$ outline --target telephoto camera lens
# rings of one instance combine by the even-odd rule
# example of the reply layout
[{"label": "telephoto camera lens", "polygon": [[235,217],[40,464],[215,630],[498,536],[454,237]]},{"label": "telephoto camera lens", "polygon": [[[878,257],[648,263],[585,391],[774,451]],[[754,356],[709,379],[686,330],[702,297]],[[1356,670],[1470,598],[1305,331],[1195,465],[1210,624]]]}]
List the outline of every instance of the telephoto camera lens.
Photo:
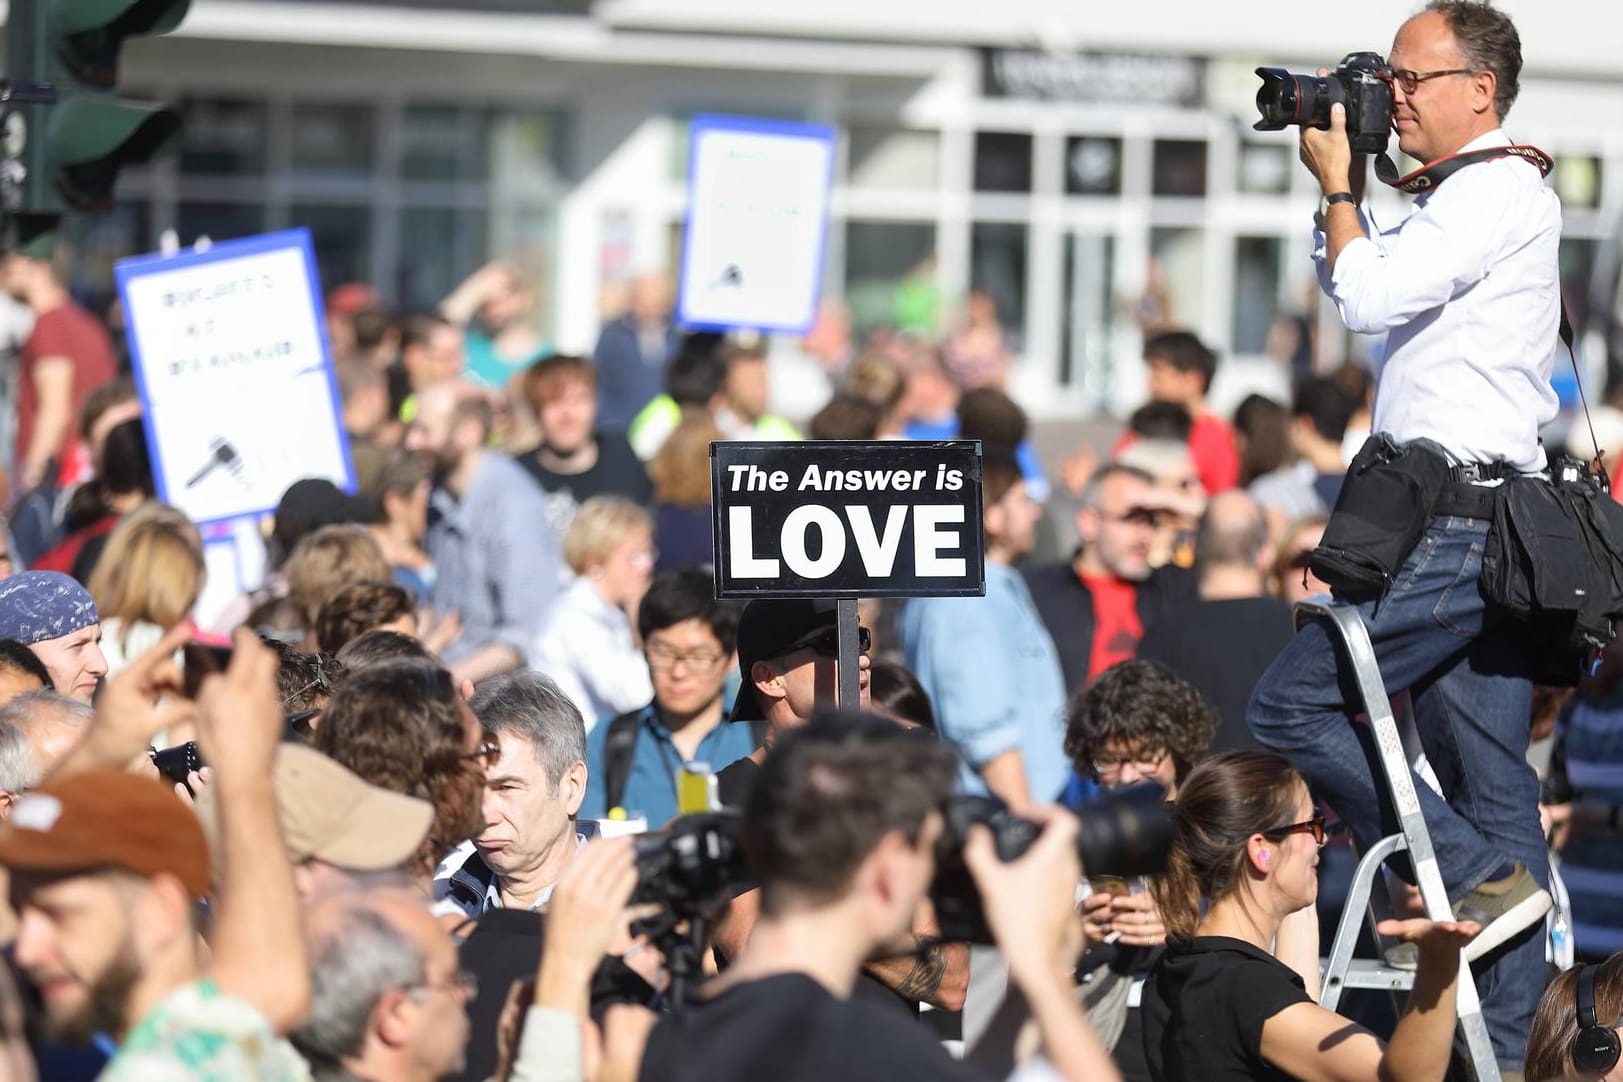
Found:
[{"label": "telephoto camera lens", "polygon": [[[1041,825],[1014,815],[997,798],[957,795],[943,806],[944,828],[937,846],[937,870],[929,892],[944,939],[989,944],[993,942],[976,885],[963,860],[963,848],[970,827],[979,822],[991,830],[997,855],[1005,862],[1020,858],[1042,832]],[[1148,783],[1105,797],[1079,811],[1078,852],[1086,874],[1127,877],[1159,874],[1165,867],[1175,825],[1162,788]]]}]

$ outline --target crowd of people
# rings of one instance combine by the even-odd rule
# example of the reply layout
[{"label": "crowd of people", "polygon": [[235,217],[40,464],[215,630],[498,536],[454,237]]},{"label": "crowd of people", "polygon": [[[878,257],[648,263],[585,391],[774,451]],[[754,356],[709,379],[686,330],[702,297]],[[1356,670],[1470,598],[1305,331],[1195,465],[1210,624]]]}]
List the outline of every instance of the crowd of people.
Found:
[{"label": "crowd of people", "polygon": [[[1449,183],[1447,199],[1513,202],[1493,251],[1468,253],[1418,284],[1380,285],[1407,243],[1438,261],[1456,205],[1437,193],[1379,248],[1363,228],[1339,112],[1329,132],[1304,132],[1303,159],[1330,196],[1318,223],[1324,285],[1353,329],[1393,331],[1380,383],[1356,365],[1298,378],[1288,403],[1253,395],[1225,416],[1208,400],[1220,359],[1195,333],[1162,329],[1143,341],[1149,396],[1101,461],[1085,450],[1046,471],[1005,380],[1017,359],[985,295],[944,335],[915,320],[857,343],[819,341],[832,395],[808,418],[774,416],[766,342],[679,330],[662,280],[639,278],[590,357],[552,352],[527,319],[535,299],[511,267],[484,267],[432,312],[395,313],[361,284],[331,291],[328,334],[357,486],[294,478],[264,528],[268,574],[204,627],[193,619],[209,575],[197,526],[158,498],[137,392],[104,328],[69,297],[48,262],[9,252],[3,284],[36,315],[19,359],[11,511],[0,570],[0,943],[0,1060],[12,1079],[613,1080],[1029,1077],[1146,1082],[1265,1079],[1444,1080],[1455,1060],[1455,996],[1469,960],[1504,1078],[1615,1080],[1623,1005],[1623,647],[1613,646],[1574,688],[1534,688],[1525,631],[1492,611],[1477,590],[1487,520],[1430,511],[1383,595],[1357,602],[1392,691],[1409,689],[1427,770],[1420,792],[1456,920],[1424,920],[1406,862],[1386,873],[1395,917],[1378,928],[1386,964],[1415,974],[1401,1012],[1349,995],[1345,1017],[1318,1005],[1325,934],[1340,913],[1332,868],[1391,829],[1340,663],[1321,626],[1294,630],[1291,604],[1330,589],[1309,564],[1358,478],[1347,467],[1374,432],[1446,455],[1451,497],[1541,471],[1545,396],[1517,391],[1548,375],[1544,346],[1471,339],[1488,391],[1454,373],[1465,412],[1439,407],[1436,373],[1484,305],[1518,304],[1548,322],[1551,293],[1476,294],[1476,283],[1545,274],[1552,202],[1527,161],[1491,161]],[[863,600],[858,707],[830,712],[839,638],[831,602],[717,600],[711,570],[710,443],[811,439],[980,440],[986,596]],[[1399,138],[1421,162],[1497,139],[1521,62],[1514,26],[1484,3],[1436,0],[1402,27],[1390,55]],[[1168,821],[1160,872],[1134,877],[1080,864],[1079,821],[1149,785]],[[1548,980],[1544,956],[1551,852],[1561,858],[1580,969]],[[962,797],[990,798],[1031,825],[1023,844],[955,817]],[[955,932],[969,898],[985,934]],[[633,842],[678,822],[700,833]]]}]

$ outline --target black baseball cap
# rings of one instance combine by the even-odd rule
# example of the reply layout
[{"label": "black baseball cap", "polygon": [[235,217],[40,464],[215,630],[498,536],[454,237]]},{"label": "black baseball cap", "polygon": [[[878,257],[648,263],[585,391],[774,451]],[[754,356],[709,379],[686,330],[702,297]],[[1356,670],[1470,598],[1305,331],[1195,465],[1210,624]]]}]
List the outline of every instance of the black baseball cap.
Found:
[{"label": "black baseball cap", "polygon": [[836,627],[836,602],[830,599],[758,599],[747,603],[740,617],[737,636],[737,651],[742,681],[730,717],[732,721],[764,721],[764,710],[758,699],[750,674],[755,662],[780,658],[805,645],[807,640],[821,632]]},{"label": "black baseball cap", "polygon": [[353,523],[369,524],[380,521],[382,517],[378,501],[364,497],[347,495],[328,479],[305,478],[295,482],[285,491],[275,512],[274,533],[289,551],[300,538],[322,526]]}]

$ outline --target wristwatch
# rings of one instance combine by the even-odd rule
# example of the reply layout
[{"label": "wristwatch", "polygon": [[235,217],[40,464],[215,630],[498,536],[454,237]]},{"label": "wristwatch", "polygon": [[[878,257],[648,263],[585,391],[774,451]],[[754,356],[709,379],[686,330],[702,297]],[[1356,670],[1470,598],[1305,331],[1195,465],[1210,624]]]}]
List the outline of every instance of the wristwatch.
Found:
[{"label": "wristwatch", "polygon": [[1356,203],[1355,198],[1351,192],[1347,191],[1340,191],[1325,196],[1323,200],[1322,207],[1323,212],[1327,213],[1330,206],[1335,204],[1344,202],[1351,203]]}]

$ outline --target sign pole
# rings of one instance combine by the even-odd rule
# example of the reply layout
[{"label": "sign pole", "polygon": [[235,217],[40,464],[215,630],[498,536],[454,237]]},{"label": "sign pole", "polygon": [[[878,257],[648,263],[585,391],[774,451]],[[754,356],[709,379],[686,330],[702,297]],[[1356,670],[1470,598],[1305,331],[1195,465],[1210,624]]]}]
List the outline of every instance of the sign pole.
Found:
[{"label": "sign pole", "polygon": [[860,710],[860,630],[857,598],[842,598],[836,599],[837,657],[836,708],[843,710]]}]

